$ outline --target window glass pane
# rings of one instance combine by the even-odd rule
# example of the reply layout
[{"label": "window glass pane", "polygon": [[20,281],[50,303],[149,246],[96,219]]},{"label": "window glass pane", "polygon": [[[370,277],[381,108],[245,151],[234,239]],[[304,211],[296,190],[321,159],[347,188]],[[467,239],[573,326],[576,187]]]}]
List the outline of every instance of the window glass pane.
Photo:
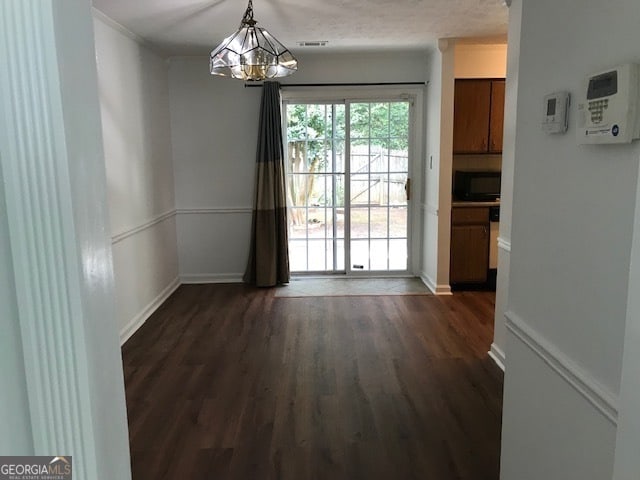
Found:
[{"label": "window glass pane", "polygon": [[389,266],[390,270],[398,270],[407,271],[407,243],[406,239],[395,239],[390,241],[390,247]]},{"label": "window glass pane", "polygon": [[394,172],[408,172],[408,152],[405,148],[404,150],[391,150],[389,156],[389,171]]},{"label": "window glass pane", "polygon": [[345,238],[345,212],[344,208],[336,208],[336,238]]},{"label": "window glass pane", "polygon": [[369,234],[369,208],[351,208],[351,238],[368,238]]},{"label": "window glass pane", "polygon": [[388,193],[388,174],[372,173],[370,177],[370,205],[385,205],[389,202],[387,201]]},{"label": "window glass pane", "polygon": [[328,158],[325,149],[325,142],[323,141],[314,140],[307,142],[306,150],[306,159],[305,172],[312,173],[324,172],[326,170]]},{"label": "window glass pane", "polygon": [[391,113],[390,132],[392,137],[401,137],[408,138],[409,114],[409,102],[392,102],[390,106]]},{"label": "window glass pane", "polygon": [[372,139],[371,150],[371,155],[370,170],[373,172],[387,172],[389,167],[388,158],[388,149],[386,146],[379,142],[379,139]]},{"label": "window glass pane", "polygon": [[336,243],[337,246],[336,251],[337,260],[336,265],[336,269],[339,271],[345,271],[345,265],[344,258],[345,260],[344,240],[337,240]]},{"label": "window glass pane", "polygon": [[351,261],[352,265],[351,267],[354,271],[358,271],[369,270],[369,240],[351,240]]},{"label": "window glass pane", "polygon": [[389,189],[389,203],[392,205],[407,205],[407,197],[405,188],[407,180],[407,173],[395,173],[390,175],[389,182],[390,180]]},{"label": "window glass pane", "polygon": [[372,103],[370,106],[370,137],[382,137],[384,138],[389,137],[389,124],[390,104],[386,102],[384,103]]},{"label": "window glass pane", "polygon": [[351,175],[350,191],[351,203],[352,206],[364,205],[368,205],[369,201],[369,176],[366,174],[359,174],[355,175]]},{"label": "window glass pane", "polygon": [[390,237],[399,238],[408,238],[407,222],[408,216],[407,206],[403,207],[392,207],[389,209],[390,229]]},{"label": "window glass pane", "polygon": [[308,267],[309,271],[322,271],[326,270],[326,261],[325,240],[314,240],[308,240]]},{"label": "window glass pane", "polygon": [[344,207],[345,196],[344,175],[334,175],[335,193],[335,205],[340,207]]},{"label": "window glass pane", "polygon": [[335,119],[335,138],[340,139],[345,139],[345,110],[346,106],[344,104],[335,105],[335,110],[336,114]]},{"label": "window glass pane", "polygon": [[289,239],[299,239],[307,237],[307,213],[306,208],[289,207],[288,211],[289,233]]},{"label": "window glass pane", "polygon": [[352,174],[359,173],[365,173],[369,171],[370,156],[369,145],[369,140],[352,140],[350,147],[350,170]]},{"label": "window glass pane", "polygon": [[369,137],[369,103],[352,103],[350,111],[350,130],[352,138],[365,138]]},{"label": "window glass pane", "polygon": [[385,240],[371,240],[370,245],[370,252],[371,270],[388,270],[388,265],[387,261],[388,257],[388,240],[384,239]]},{"label": "window glass pane", "polygon": [[333,168],[335,173],[345,173],[345,140],[336,140],[332,143],[335,149],[335,163],[333,164]]},{"label": "window glass pane", "polygon": [[333,259],[334,251],[333,240],[330,240],[330,239],[325,241],[325,252],[326,266],[324,270],[329,271],[333,270]]},{"label": "window glass pane", "polygon": [[325,232],[326,218],[325,220],[326,208],[318,208],[310,207],[308,210],[308,224],[307,229],[309,238],[325,238]]},{"label": "window glass pane", "polygon": [[325,195],[326,177],[323,175],[299,175],[296,179],[298,182],[296,194],[296,205],[323,206],[324,204]]},{"label": "window glass pane", "polygon": [[308,172],[307,163],[307,144],[306,140],[290,140],[287,144],[287,151],[286,153],[288,161],[287,166],[287,173],[304,173]]},{"label": "window glass pane", "polygon": [[287,104],[287,138],[291,141],[302,140],[306,140],[306,105],[302,104]]},{"label": "window glass pane", "polygon": [[386,207],[372,207],[370,210],[370,238],[388,238],[388,211]]},{"label": "window glass pane", "polygon": [[306,131],[308,139],[325,139],[327,132],[327,121],[325,109],[325,105],[307,105],[307,118]]},{"label": "window glass pane", "polygon": [[333,112],[332,105],[328,104],[329,105],[322,105],[324,110],[325,122],[325,139],[329,139],[333,138],[333,117],[332,119]]},{"label": "window glass pane", "polygon": [[289,257],[290,267],[291,271],[295,272],[306,271],[307,269],[307,244],[306,240],[302,241],[290,240],[289,245]]}]

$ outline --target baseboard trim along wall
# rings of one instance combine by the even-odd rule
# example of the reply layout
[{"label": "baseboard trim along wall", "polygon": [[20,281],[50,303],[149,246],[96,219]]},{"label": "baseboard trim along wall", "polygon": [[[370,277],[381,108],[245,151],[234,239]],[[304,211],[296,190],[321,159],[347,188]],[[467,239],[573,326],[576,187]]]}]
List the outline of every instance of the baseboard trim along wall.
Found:
[{"label": "baseboard trim along wall", "polygon": [[217,274],[210,273],[212,274],[188,274],[179,276],[182,284],[196,284],[219,283],[242,283],[243,273]]},{"label": "baseboard trim along wall", "polygon": [[169,211],[159,215],[144,223],[140,225],[120,233],[116,235],[112,236],[112,244],[115,244],[125,239],[143,231],[153,226],[162,222],[167,219],[174,217],[176,215],[176,211],[177,210],[173,209]]},{"label": "baseboard trim along wall", "polygon": [[505,371],[505,362],[506,360],[505,353],[493,342],[488,353],[489,356],[499,368],[503,371]]},{"label": "baseboard trim along wall", "polygon": [[428,289],[433,293],[437,295],[452,295],[452,293],[450,285],[437,285],[425,272],[421,272],[420,277],[419,277]]},{"label": "baseboard trim along wall", "polygon": [[579,366],[556,347],[526,324],[524,320],[513,312],[505,312],[506,326],[510,332],[527,346],[572,387],[588,401],[607,419],[615,426],[617,422],[618,412],[618,397],[608,389],[600,384],[592,375]]},{"label": "baseboard trim along wall", "polygon": [[177,276],[173,281],[136,316],[120,331],[120,342],[121,346],[138,330],[159,307],[171,296],[180,285],[180,280]]}]

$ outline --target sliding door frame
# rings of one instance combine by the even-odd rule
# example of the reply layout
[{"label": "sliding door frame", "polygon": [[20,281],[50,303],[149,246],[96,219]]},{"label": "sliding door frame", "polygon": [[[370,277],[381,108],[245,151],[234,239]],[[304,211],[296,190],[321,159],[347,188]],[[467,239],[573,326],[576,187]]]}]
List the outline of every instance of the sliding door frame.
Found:
[{"label": "sliding door frame", "polygon": [[[282,89],[283,133],[284,149],[287,153],[286,142],[286,104],[345,104],[345,154],[350,156],[350,104],[363,102],[390,102],[405,101],[409,103],[409,142],[408,149],[409,161],[408,176],[411,181],[411,196],[407,204],[407,255],[408,259],[406,271],[354,271],[351,264],[350,251],[350,215],[345,215],[345,270],[337,272],[295,272],[295,276],[330,276],[367,277],[402,277],[420,275],[422,260],[421,252],[423,223],[421,213],[424,209],[423,177],[426,164],[424,160],[425,145],[424,122],[424,87],[401,88],[395,87],[363,87],[339,89],[332,87],[321,87],[287,88],[283,84]],[[345,203],[350,200],[350,161],[347,161],[345,167]],[[337,262],[334,257],[334,267]]]}]

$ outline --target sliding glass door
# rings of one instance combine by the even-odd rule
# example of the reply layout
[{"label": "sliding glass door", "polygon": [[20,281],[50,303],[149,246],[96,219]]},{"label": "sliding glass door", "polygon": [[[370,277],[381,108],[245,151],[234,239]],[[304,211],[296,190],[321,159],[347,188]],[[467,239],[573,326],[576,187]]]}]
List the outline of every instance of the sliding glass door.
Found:
[{"label": "sliding glass door", "polygon": [[287,167],[287,189],[289,209],[289,242],[291,271],[296,272],[319,272],[342,273],[367,272],[406,272],[408,268],[409,158],[409,101],[386,101],[350,102],[341,103],[290,103],[286,105]]}]

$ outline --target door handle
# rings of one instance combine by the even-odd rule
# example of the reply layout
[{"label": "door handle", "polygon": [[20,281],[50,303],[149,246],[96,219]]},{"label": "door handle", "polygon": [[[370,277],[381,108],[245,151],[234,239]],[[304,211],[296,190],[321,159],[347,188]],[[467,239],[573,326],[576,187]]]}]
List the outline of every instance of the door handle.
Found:
[{"label": "door handle", "polygon": [[407,178],[404,189],[405,189],[407,202],[408,201],[410,201],[411,197],[411,182],[410,178]]}]

